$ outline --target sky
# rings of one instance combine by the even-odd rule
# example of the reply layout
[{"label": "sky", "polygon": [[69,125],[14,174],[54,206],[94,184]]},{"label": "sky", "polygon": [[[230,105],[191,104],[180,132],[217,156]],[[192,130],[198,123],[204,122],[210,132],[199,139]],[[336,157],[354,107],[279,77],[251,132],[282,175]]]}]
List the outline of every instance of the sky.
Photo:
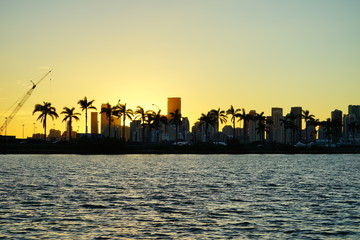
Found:
[{"label": "sky", "polygon": [[[192,1],[140,0],[135,1],[103,0],[52,1],[44,0],[0,0],[0,127],[11,113],[11,106],[32,87],[30,80],[36,82],[52,68],[51,74],[40,83],[7,128],[7,135],[31,136],[34,131],[43,132],[42,125],[32,113],[36,103],[51,102],[59,114],[65,107],[74,107],[81,113],[77,102],[86,96],[99,110],[102,103],[116,104],[120,100],[133,110],[140,105],[146,110],[157,110],[154,104],[166,114],[168,97],[182,97],[182,114],[189,118],[191,126],[203,114],[212,109],[244,108],[247,112],[253,110],[271,115],[271,107],[282,107],[286,115],[292,106],[301,106],[321,120],[327,119],[335,108],[347,113],[348,105],[360,105],[359,91],[360,87],[360,1],[308,0],[296,1],[274,0],[227,0],[223,1],[203,0]],[[56,120],[48,122],[48,128],[65,129],[64,114]],[[85,131],[84,113],[80,120],[73,124],[74,130]]]}]

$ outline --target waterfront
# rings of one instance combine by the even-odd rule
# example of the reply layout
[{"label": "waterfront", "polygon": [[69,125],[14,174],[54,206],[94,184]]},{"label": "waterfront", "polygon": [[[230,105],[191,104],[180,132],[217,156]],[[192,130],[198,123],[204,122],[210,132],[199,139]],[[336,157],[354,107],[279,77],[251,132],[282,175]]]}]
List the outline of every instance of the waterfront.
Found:
[{"label": "waterfront", "polygon": [[321,155],[251,155],[145,155],[1,155],[0,213],[0,238],[10,238],[37,239],[42,238],[77,239],[214,239],[360,239],[360,182],[359,178],[360,162],[359,155]]}]

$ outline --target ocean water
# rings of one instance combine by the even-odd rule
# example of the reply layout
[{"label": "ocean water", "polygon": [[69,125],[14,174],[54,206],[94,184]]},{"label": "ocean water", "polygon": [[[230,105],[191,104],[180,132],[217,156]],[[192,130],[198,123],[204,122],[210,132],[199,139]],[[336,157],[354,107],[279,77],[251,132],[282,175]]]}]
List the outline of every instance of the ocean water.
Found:
[{"label": "ocean water", "polygon": [[0,239],[178,239],[360,239],[360,155],[88,155],[0,155]]}]

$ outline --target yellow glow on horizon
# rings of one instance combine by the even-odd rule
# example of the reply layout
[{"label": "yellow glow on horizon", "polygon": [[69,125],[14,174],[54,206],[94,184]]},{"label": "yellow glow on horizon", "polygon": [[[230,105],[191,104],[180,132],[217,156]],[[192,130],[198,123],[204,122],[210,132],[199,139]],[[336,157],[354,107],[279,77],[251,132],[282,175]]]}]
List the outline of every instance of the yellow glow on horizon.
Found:
[{"label": "yellow glow on horizon", "polygon": [[[33,122],[37,127],[37,132],[42,132],[41,124],[32,113],[35,104],[50,101],[60,114],[64,107],[76,107],[79,113],[78,100],[84,97],[95,100],[94,104],[99,109],[102,103],[116,104],[119,99],[131,109],[141,106],[145,109],[157,110],[156,105],[166,114],[168,97],[177,96],[182,98],[182,114],[189,118],[191,126],[203,114],[214,108],[228,109],[232,105],[236,108],[243,108],[247,111],[254,110],[270,115],[272,107],[282,107],[285,114],[294,106],[301,106],[322,120],[328,118],[332,110],[339,109],[346,113],[348,104],[359,105],[360,74],[358,68],[360,61],[360,31],[357,24],[360,20],[357,10],[360,6],[356,1],[348,2],[314,3],[282,1],[275,3],[261,0],[256,3],[242,0],[223,3],[203,0],[192,2],[146,1],[126,2],[122,1],[94,2],[80,0],[75,3],[46,1],[35,2],[19,1],[0,1],[0,27],[2,34],[0,41],[0,113],[5,111],[32,86],[30,81],[44,75],[47,70],[53,69],[51,75],[39,85],[8,127],[7,133],[22,138],[22,124],[25,129],[25,137],[33,134]],[[61,115],[56,121],[50,121],[47,126],[65,130]],[[74,122],[74,129],[85,131],[84,115],[79,122]],[[6,114],[1,114],[0,125],[4,120]]]}]

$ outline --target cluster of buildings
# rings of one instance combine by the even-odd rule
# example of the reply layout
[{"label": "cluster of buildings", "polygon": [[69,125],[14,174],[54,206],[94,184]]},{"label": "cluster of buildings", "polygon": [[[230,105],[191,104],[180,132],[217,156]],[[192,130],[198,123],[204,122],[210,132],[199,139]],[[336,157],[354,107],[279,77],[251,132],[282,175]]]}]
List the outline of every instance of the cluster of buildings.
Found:
[{"label": "cluster of buildings", "polygon": [[[105,113],[93,112],[90,113],[90,134],[94,137],[100,137],[123,138],[125,135],[125,140],[134,143],[154,143],[179,141],[188,143],[214,141],[215,142],[225,142],[231,139],[236,139],[242,143],[248,143],[259,142],[291,144],[315,142],[320,143],[327,143],[330,141],[333,143],[347,143],[360,142],[360,105],[348,105],[348,114],[344,114],[339,110],[335,110],[331,112],[331,117],[325,121],[319,122],[314,119],[306,121],[301,117],[304,112],[302,107],[291,107],[290,113],[284,114],[283,108],[272,108],[271,112],[271,116],[264,116],[263,120],[257,120],[258,113],[254,110],[248,111],[249,119],[240,121],[242,127],[236,127],[234,132],[232,125],[225,125],[219,133],[216,125],[211,125],[207,127],[199,121],[195,122],[190,131],[190,125],[187,117],[182,117],[182,123],[178,126],[170,122],[170,113],[177,111],[181,114],[181,98],[177,97],[170,97],[167,103],[167,114],[164,116],[169,120],[165,123],[161,122],[157,128],[153,128],[147,125],[142,124],[141,119],[137,118],[132,119],[129,126],[122,127],[122,118],[111,116],[110,132],[109,129],[109,120]],[[69,134],[69,128],[63,134],[58,130],[51,129],[48,138],[53,139],[66,138]],[[292,128],[287,127],[283,120],[290,116],[296,116],[291,119]],[[259,121],[264,122],[264,128],[260,129]],[[82,134],[72,133],[73,138]],[[350,125],[356,123],[356,129]],[[102,108],[107,106],[107,104],[102,104]],[[240,125],[237,118],[236,125]],[[326,122],[331,124],[331,126],[327,126]],[[125,134],[121,133],[125,128]],[[41,138],[44,136],[36,136],[35,137]]]},{"label": "cluster of buildings", "polygon": [[[181,98],[177,97],[172,97],[168,98],[167,109],[167,114],[163,115],[168,119],[168,124],[160,123],[158,129],[150,128],[149,126],[145,126],[145,130],[143,130],[143,125],[140,118],[135,118],[130,122],[130,126],[125,126],[125,141],[129,141],[133,143],[141,143],[145,142],[149,143],[168,142],[176,141],[177,139],[184,140],[191,140],[191,134],[189,131],[189,121],[187,117],[183,117],[181,123],[178,127],[178,135],[176,138],[176,128],[175,124],[170,124],[170,113],[178,110],[179,114],[181,114]],[[109,129],[109,120],[105,113],[91,112],[91,133],[93,136],[99,134],[104,137],[122,138],[123,134],[122,118],[118,118],[112,115],[111,119],[110,132]],[[101,108],[107,107],[107,104],[102,104]],[[100,122],[99,122],[98,116],[100,118]],[[100,130],[98,127],[100,123]]]}]

